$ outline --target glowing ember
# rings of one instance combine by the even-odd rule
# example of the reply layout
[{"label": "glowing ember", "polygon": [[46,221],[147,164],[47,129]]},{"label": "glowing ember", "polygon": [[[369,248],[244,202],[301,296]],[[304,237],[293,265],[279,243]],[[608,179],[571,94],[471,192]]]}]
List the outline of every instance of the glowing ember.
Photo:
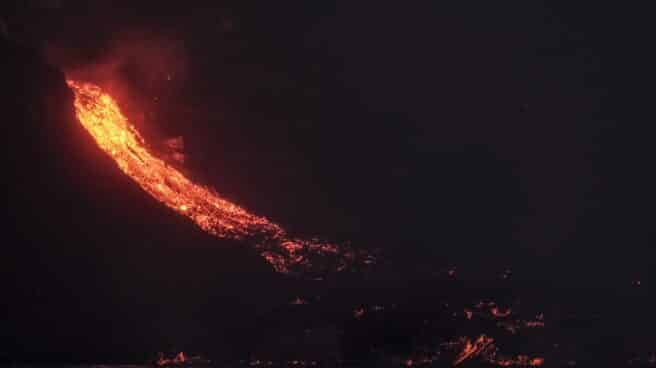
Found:
[{"label": "glowing ember", "polygon": [[509,309],[505,310],[501,310],[497,307],[493,307],[490,311],[493,316],[498,318],[502,318],[507,317],[511,314],[511,310]]},{"label": "glowing ember", "polygon": [[454,367],[460,364],[466,360],[481,355],[485,356],[491,350],[495,350],[494,343],[494,339],[486,336],[482,335],[473,342],[468,339],[464,339],[463,347],[461,352],[456,358],[453,363]]},{"label": "glowing ember", "polygon": [[530,357],[526,355],[519,355],[514,358],[508,358],[498,357],[498,348],[495,346],[494,339],[485,335],[480,335],[477,339],[473,341],[466,337],[460,339],[461,351],[453,362],[453,366],[457,366],[468,360],[478,358],[489,363],[502,367],[518,366],[525,367],[537,367],[543,365],[545,359],[541,357]]},{"label": "glowing ember", "polygon": [[504,358],[496,360],[493,359],[489,360],[491,364],[492,363],[502,367],[516,366],[527,367],[538,367],[544,365],[544,358],[540,357],[531,358],[524,355],[520,355],[515,358]]},{"label": "glowing ember", "polygon": [[304,240],[291,237],[278,225],[261,216],[257,216],[224,199],[213,190],[194,183],[177,170],[150,152],[143,138],[122,113],[114,99],[104,92],[96,85],[69,80],[67,82],[75,94],[75,108],[78,119],[94,139],[100,148],[112,157],[122,171],[135,181],[139,186],[163,204],[195,222],[200,228],[217,237],[239,240],[248,238],[257,242],[257,248],[265,259],[279,272],[306,271],[314,267],[312,258],[316,256],[333,259],[333,269],[341,270],[358,258],[356,254],[339,246],[314,239]]}]

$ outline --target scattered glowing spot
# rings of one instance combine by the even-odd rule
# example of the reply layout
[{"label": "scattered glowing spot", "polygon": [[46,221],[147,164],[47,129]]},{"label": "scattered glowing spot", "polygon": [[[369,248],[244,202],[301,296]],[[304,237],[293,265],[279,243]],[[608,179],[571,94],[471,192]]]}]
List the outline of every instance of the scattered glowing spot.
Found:
[{"label": "scattered glowing spot", "polygon": [[497,307],[493,307],[490,311],[493,316],[498,318],[502,318],[507,317],[512,313],[511,309],[503,310],[504,311],[501,310]]}]

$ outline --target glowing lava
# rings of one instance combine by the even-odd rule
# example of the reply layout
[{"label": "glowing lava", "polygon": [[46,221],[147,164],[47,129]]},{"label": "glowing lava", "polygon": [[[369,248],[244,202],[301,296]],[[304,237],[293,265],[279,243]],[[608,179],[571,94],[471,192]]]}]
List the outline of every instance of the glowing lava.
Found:
[{"label": "glowing lava", "polygon": [[93,137],[100,148],[111,156],[121,170],[152,196],[170,208],[194,221],[200,228],[217,237],[237,240],[252,239],[263,257],[279,272],[304,271],[316,268],[313,258],[319,257],[332,260],[330,267],[340,271],[358,258],[356,253],[334,244],[323,242],[316,239],[304,240],[291,237],[278,225],[263,217],[252,214],[240,207],[222,198],[215,191],[191,181],[180,172],[150,152],[145,141],[120,110],[114,99],[94,84],[68,80],[67,83],[74,93],[76,114],[80,122]]},{"label": "glowing lava", "polygon": [[498,357],[498,348],[495,346],[494,339],[485,335],[480,335],[477,339],[473,341],[466,337],[463,338],[459,341],[462,346],[461,351],[453,362],[453,366],[457,366],[468,360],[478,357],[487,362],[500,367],[520,366],[521,367],[536,367],[544,365],[544,358],[540,357],[530,357],[526,355],[519,355],[515,358],[503,357]]}]

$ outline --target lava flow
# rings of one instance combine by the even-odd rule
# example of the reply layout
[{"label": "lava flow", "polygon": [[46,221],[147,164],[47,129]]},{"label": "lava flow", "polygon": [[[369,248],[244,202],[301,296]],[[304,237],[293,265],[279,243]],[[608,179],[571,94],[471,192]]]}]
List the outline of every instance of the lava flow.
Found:
[{"label": "lava flow", "polygon": [[[70,80],[66,82],[73,91],[76,99],[74,103],[77,117],[86,130],[91,134],[100,148],[111,156],[121,170],[132,179],[144,190],[168,207],[189,218],[205,231],[217,237],[238,240],[250,239],[255,243],[258,251],[273,266],[276,271],[286,273],[316,270],[315,259],[321,257],[320,263],[331,260],[329,268],[340,270],[360,259],[359,254],[342,246],[314,239],[306,240],[291,237],[283,228],[263,217],[252,214],[239,206],[224,199],[213,190],[193,182],[179,171],[151,153],[145,141],[135,128],[121,112],[114,99],[94,84]],[[365,263],[371,262],[370,258],[365,256]]]}]

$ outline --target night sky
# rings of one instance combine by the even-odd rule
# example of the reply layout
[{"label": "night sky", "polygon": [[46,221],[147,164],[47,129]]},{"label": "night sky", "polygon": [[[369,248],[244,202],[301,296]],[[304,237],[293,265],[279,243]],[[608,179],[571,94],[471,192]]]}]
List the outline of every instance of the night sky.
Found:
[{"label": "night sky", "polygon": [[[484,283],[509,268],[517,282],[552,286],[556,289],[601,290],[606,296],[631,292],[639,279],[643,293],[653,300],[655,177],[652,172],[654,111],[652,102],[654,79],[650,13],[643,9],[594,2],[550,4],[540,2],[472,3],[351,1],[335,2],[214,2],[33,0],[1,5],[3,55],[7,55],[1,97],[10,104],[3,121],[10,204],[5,206],[2,283],[7,325],[1,332],[0,360],[25,354],[62,360],[129,359],[162,346],[213,350],[221,339],[236,357],[245,350],[259,316],[295,294],[295,282],[276,274],[255,254],[238,242],[217,241],[164,209],[124,178],[73,123],[72,96],[66,89],[61,72],[76,73],[112,89],[129,116],[152,143],[179,136],[185,139],[186,173],[253,212],[264,215],[298,235],[322,237],[381,252],[381,264],[372,277],[396,286],[454,266],[464,279]],[[108,343],[136,326],[139,332],[114,345]],[[88,331],[103,331],[91,340]]]}]

